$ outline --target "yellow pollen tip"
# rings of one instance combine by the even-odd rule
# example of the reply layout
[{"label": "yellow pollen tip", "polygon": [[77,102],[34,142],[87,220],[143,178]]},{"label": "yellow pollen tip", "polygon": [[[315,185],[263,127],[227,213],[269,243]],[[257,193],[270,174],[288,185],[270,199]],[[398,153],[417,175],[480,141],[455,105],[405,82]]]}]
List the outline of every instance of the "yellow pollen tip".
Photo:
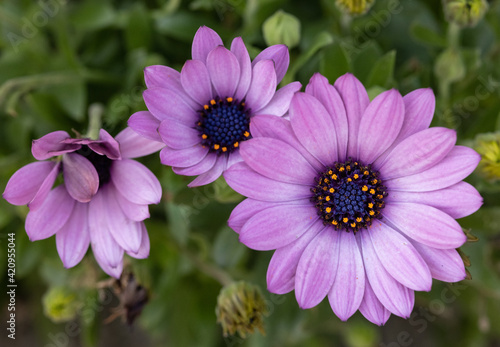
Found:
[{"label": "yellow pollen tip", "polygon": [[358,223],[362,222],[362,218],[361,217],[357,217],[356,220]]},{"label": "yellow pollen tip", "polygon": [[338,222],[336,220],[332,220],[331,224],[334,225],[338,225]]},{"label": "yellow pollen tip", "polygon": [[358,174],[354,174],[353,177],[354,179],[358,179],[359,177],[359,175]]},{"label": "yellow pollen tip", "polygon": [[251,134],[247,131],[245,131],[243,135],[246,137],[249,137],[250,135]]},{"label": "yellow pollen tip", "polygon": [[225,152],[227,151],[227,147],[222,147],[222,151]]},{"label": "yellow pollen tip", "polygon": [[329,175],[332,175],[333,173],[332,169],[331,171],[330,169],[328,172]]},{"label": "yellow pollen tip", "polygon": [[240,103],[241,106],[245,106],[245,103],[243,102]]},{"label": "yellow pollen tip", "polygon": [[347,179],[348,182],[352,182],[352,179],[350,178]]},{"label": "yellow pollen tip", "polygon": [[370,189],[369,193],[371,194],[375,194],[375,190],[374,189]]},{"label": "yellow pollen tip", "polygon": [[352,222],[354,223],[352,223],[349,225],[353,228],[356,227],[356,223]]},{"label": "yellow pollen tip", "polygon": [[325,200],[328,201],[330,201],[330,197],[328,196],[326,196]]},{"label": "yellow pollen tip", "polygon": [[335,174],[331,176],[333,180],[337,180],[338,176]]},{"label": "yellow pollen tip", "polygon": [[366,192],[367,190],[368,192],[368,187],[365,185],[362,187],[362,191]]},{"label": "yellow pollen tip", "polygon": [[351,168],[349,165],[345,167],[347,168],[346,169],[349,171]]},{"label": "yellow pollen tip", "polygon": [[330,193],[334,193],[335,191],[335,189],[334,188],[330,188],[329,191]]},{"label": "yellow pollen tip", "polygon": [[234,100],[233,99],[232,97],[228,97],[227,99],[226,97],[226,101],[230,103]]},{"label": "yellow pollen tip", "polygon": [[205,134],[202,134],[202,139],[206,139],[209,137]]},{"label": "yellow pollen tip", "polygon": [[210,104],[213,105],[217,104],[216,103],[216,102],[213,98],[211,101],[210,99]]},{"label": "yellow pollen tip", "polygon": [[326,183],[330,182],[329,181],[328,178],[325,178],[324,181]]},{"label": "yellow pollen tip", "polygon": [[342,221],[345,223],[349,222],[348,221],[348,218],[346,217],[344,217]]},{"label": "yellow pollen tip", "polygon": [[236,148],[239,146],[239,142],[236,142],[232,145]]},{"label": "yellow pollen tip", "polygon": [[373,184],[377,184],[378,180],[376,179],[374,179],[374,181],[373,179],[371,183]]},{"label": "yellow pollen tip", "polygon": [[368,208],[371,208],[369,209],[373,208],[373,203],[368,203]]},{"label": "yellow pollen tip", "polygon": [[373,210],[370,210],[369,213],[372,217],[375,213]]},{"label": "yellow pollen tip", "polygon": [[365,175],[369,175],[369,172],[365,170],[363,173]]},{"label": "yellow pollen tip", "polygon": [[205,105],[203,106],[205,110],[208,110],[209,109],[209,105]]},{"label": "yellow pollen tip", "polygon": [[328,213],[332,212],[331,211],[331,208],[329,207],[328,207],[324,210]]},{"label": "yellow pollen tip", "polygon": [[343,166],[339,168],[339,172],[343,172],[345,169]]},{"label": "yellow pollen tip", "polygon": [[218,150],[220,147],[220,145],[218,144],[216,144],[213,146],[215,150]]}]

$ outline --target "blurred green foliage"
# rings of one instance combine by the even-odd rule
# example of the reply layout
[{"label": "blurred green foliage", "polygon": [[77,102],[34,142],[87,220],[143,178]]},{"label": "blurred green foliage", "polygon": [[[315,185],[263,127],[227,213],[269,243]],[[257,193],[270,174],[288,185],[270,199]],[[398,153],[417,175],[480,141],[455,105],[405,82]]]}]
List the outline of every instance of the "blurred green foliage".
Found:
[{"label": "blurred green foliage", "polygon": [[[133,112],[146,109],[142,99],[144,66],[163,63],[179,70],[190,55],[191,40],[198,27],[205,24],[217,31],[228,45],[234,36],[242,36],[253,57],[266,47],[261,25],[279,9],[300,20],[300,43],[291,50],[291,65],[283,83],[298,80],[305,85],[313,73],[319,71],[332,81],[346,72],[353,72],[368,89],[371,98],[388,88],[398,88],[404,95],[415,88],[432,87],[437,97],[437,107],[433,125],[457,129],[460,144],[472,145],[477,134],[500,130],[500,1],[491,1],[486,17],[473,28],[460,29],[446,22],[440,2],[431,0],[378,0],[366,15],[353,18],[344,15],[336,8],[334,0],[301,1],[269,0],[146,0],[142,1],[94,0],[3,0],[0,4],[0,185],[2,192],[9,178],[17,169],[33,160],[30,149],[31,140],[56,130],[87,132],[89,106],[97,104],[104,107],[103,127],[115,136]],[[104,323],[118,303],[103,286],[104,276],[90,254],[76,268],[64,269],[58,257],[53,239],[30,243],[24,230],[25,207],[15,207],[0,198],[0,259],[6,259],[7,233],[16,233],[17,326],[19,346],[57,345],[82,346],[353,346],[498,346],[500,342],[500,185],[473,174],[469,179],[484,196],[485,204],[479,212],[459,222],[480,238],[479,242],[465,245],[462,251],[470,257],[472,280],[453,285],[435,281],[431,293],[417,293],[414,313],[408,321],[392,316],[384,327],[374,326],[357,313],[345,324],[332,313],[327,302],[305,312],[299,309],[293,293],[280,296],[265,291],[265,275],[271,252],[253,252],[238,242],[238,236],[226,226],[231,209],[243,198],[232,192],[221,179],[210,186],[192,189],[185,187],[190,178],[176,176],[159,162],[157,154],[141,159],[160,178],[164,191],[162,204],[151,208],[151,219],[146,222],[152,245],[150,257],[146,261],[127,258],[126,264],[150,292],[150,301],[132,330],[120,322]],[[270,312],[265,320],[266,336],[257,333],[243,341],[240,337],[223,338],[221,327],[216,324],[215,308],[221,277],[260,284]],[[62,286],[75,293],[79,299],[79,318],[69,323],[55,324],[43,315],[42,296]],[[0,302],[7,303],[8,295],[0,295]],[[5,282],[7,270],[2,269],[0,277]],[[5,330],[0,339],[7,340]]]}]

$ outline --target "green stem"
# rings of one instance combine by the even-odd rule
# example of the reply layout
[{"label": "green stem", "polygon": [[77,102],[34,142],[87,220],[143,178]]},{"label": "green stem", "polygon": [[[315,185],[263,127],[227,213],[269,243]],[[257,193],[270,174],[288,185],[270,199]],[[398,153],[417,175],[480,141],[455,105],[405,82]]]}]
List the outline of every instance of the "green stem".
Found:
[{"label": "green stem", "polygon": [[194,254],[183,247],[181,247],[180,250],[191,262],[197,268],[206,275],[218,281],[223,287],[228,285],[234,282],[230,275],[226,272],[218,267],[212,264],[206,262],[201,259],[195,254]]},{"label": "green stem", "polygon": [[86,138],[87,137],[91,139],[97,140],[99,137],[99,132],[101,128],[102,124],[101,120],[104,109],[102,105],[96,103],[89,106],[89,126]]}]

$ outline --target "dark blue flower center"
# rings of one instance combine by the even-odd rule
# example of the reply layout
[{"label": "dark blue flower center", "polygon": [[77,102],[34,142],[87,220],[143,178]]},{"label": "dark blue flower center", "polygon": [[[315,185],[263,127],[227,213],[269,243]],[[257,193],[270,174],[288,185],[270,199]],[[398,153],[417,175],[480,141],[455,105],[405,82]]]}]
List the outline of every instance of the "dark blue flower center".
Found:
[{"label": "dark blue flower center", "polygon": [[381,219],[381,211],[385,205],[384,199],[387,195],[386,187],[383,185],[378,172],[372,170],[371,165],[366,166],[359,162],[351,159],[344,163],[335,162],[332,167],[328,167],[316,177],[316,185],[310,190],[313,194],[311,200],[315,205],[318,211],[318,215],[322,218],[325,225],[330,225],[337,229],[356,232],[361,229],[370,227],[374,219]]},{"label": "dark blue flower center", "polygon": [[224,99],[213,99],[200,110],[200,119],[196,125],[202,139],[202,146],[208,146],[211,152],[225,153],[229,153],[238,148],[241,142],[250,138],[249,123],[250,125],[249,110],[245,107],[245,103],[229,97]]},{"label": "dark blue flower center", "polygon": [[111,176],[110,173],[110,168],[113,161],[106,156],[98,154],[92,150],[86,145],[82,145],[82,146],[76,153],[81,155],[90,161],[95,168],[97,172],[99,179],[99,188],[110,181]]}]

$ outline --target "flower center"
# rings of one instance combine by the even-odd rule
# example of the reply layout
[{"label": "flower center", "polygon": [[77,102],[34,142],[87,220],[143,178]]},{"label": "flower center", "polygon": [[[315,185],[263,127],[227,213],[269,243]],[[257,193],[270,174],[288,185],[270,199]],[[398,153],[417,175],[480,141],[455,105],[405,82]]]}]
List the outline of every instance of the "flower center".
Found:
[{"label": "flower center", "polygon": [[110,181],[111,176],[110,173],[110,168],[113,161],[104,155],[100,155],[95,152],[85,145],[82,146],[76,153],[80,154],[90,161],[95,168],[98,174],[99,180],[99,188]]},{"label": "flower center", "polygon": [[356,232],[361,229],[371,226],[373,219],[377,218],[381,219],[381,211],[385,205],[384,199],[388,195],[386,189],[379,177],[379,173],[371,169],[371,165],[366,166],[359,162],[351,159],[344,163],[337,162],[331,167],[327,167],[324,172],[320,173],[315,179],[316,185],[311,189],[312,195],[311,200],[315,205],[321,218],[325,225],[331,225],[337,229]]},{"label": "flower center", "polygon": [[250,125],[249,111],[245,106],[244,101],[240,102],[230,97],[223,99],[213,99],[200,110],[200,119],[196,125],[202,139],[202,146],[208,146],[211,152],[216,152],[220,153],[231,152],[238,148],[240,143],[250,138],[249,123]]}]

